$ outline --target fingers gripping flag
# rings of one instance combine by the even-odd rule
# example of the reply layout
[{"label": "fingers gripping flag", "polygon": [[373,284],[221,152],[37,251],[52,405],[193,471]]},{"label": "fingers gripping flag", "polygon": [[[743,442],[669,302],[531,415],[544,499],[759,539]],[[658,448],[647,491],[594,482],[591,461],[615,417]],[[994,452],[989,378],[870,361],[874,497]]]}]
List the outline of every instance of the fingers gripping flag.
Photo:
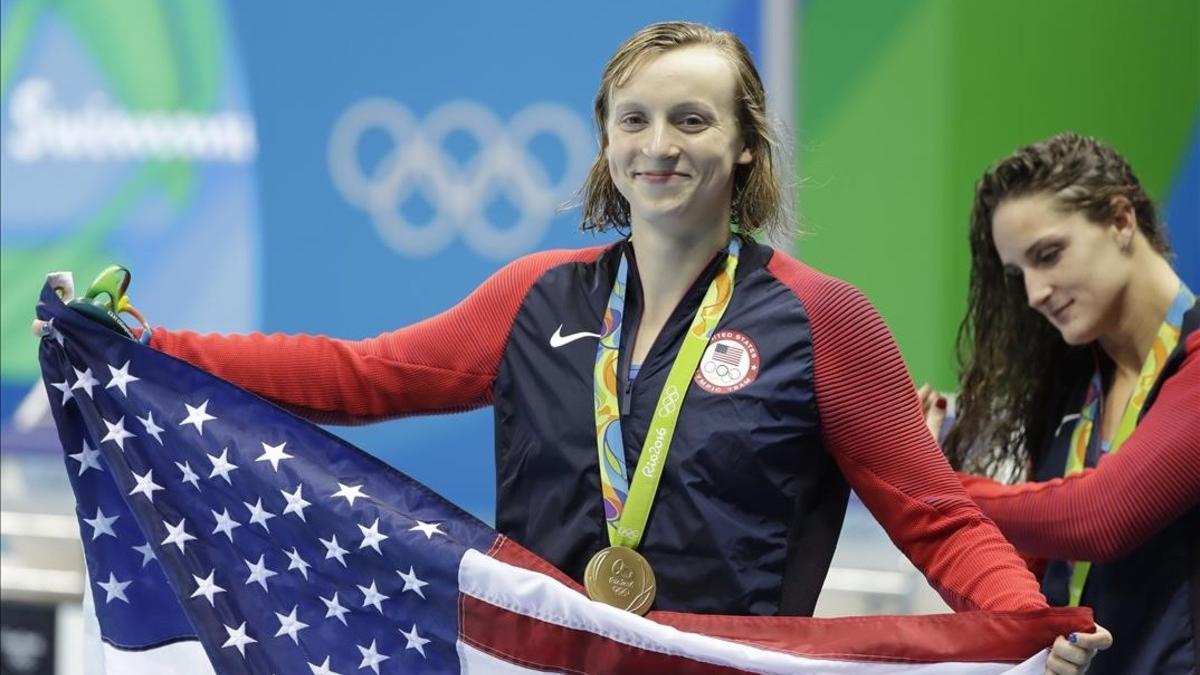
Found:
[{"label": "fingers gripping flag", "polygon": [[37,310],[40,318],[53,321],[51,335],[41,341],[41,363],[72,486],[105,659],[103,672],[254,673],[562,672],[833,673],[1041,673],[1045,647],[1059,634],[1091,626],[1087,610],[832,619],[706,616],[659,612],[641,618],[588,600],[572,580],[412,479],[321,429],[193,366],[123,338],[65,307],[47,285]]}]

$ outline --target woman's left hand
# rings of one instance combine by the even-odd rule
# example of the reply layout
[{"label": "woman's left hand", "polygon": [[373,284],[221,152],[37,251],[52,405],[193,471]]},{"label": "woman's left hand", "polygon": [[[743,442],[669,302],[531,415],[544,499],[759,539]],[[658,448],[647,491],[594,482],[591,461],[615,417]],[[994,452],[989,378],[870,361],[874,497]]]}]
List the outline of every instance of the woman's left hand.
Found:
[{"label": "woman's left hand", "polygon": [[1046,663],[1045,674],[1050,675],[1081,675],[1085,673],[1091,661],[1098,652],[1109,648],[1113,641],[1111,633],[1097,623],[1094,633],[1073,633],[1068,637],[1057,637]]},{"label": "woman's left hand", "polygon": [[918,394],[927,426],[935,439],[939,439],[941,428],[946,416],[947,406],[947,399],[929,384],[925,383],[918,390]]}]

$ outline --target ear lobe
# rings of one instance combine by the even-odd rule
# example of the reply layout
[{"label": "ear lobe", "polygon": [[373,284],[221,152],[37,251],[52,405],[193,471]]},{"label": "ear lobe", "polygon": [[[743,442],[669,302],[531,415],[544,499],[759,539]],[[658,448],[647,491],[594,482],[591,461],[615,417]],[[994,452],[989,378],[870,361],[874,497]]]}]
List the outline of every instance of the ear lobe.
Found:
[{"label": "ear lobe", "polygon": [[1124,234],[1119,236],[1119,241],[1118,245],[1120,250],[1123,254],[1129,254],[1132,249],[1132,235]]},{"label": "ear lobe", "polygon": [[748,147],[743,149],[739,156],[737,160],[737,164],[744,165],[752,163],[753,159],[753,155]]}]

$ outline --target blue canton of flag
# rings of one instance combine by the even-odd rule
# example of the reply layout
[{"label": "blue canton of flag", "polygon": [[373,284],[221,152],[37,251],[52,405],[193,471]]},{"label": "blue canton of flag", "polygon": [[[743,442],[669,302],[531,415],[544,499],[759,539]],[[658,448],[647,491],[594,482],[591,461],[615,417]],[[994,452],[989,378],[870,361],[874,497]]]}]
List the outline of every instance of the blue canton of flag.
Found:
[{"label": "blue canton of flag", "polygon": [[[493,531],[419,484],[363,452],[349,452],[342,441],[249,394],[170,357],[108,333],[103,327],[68,311],[54,311],[55,337],[42,341],[41,362],[75,494],[88,572],[104,641],[121,648],[145,649],[199,637],[218,672],[308,673],[375,671],[393,664],[391,672],[448,672],[457,670],[457,568],[467,549],[488,550],[496,536]],[[44,292],[42,306],[66,310]]]}]

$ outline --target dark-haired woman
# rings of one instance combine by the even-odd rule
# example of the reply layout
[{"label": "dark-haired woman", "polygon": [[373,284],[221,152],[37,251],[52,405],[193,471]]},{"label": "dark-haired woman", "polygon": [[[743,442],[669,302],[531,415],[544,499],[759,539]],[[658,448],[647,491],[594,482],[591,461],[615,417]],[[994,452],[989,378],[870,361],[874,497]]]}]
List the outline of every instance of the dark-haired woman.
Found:
[{"label": "dark-haired woman", "polygon": [[[763,85],[747,50],[735,36],[694,24],[672,22],[648,26],[626,41],[605,68],[594,106],[601,147],[584,190],[584,227],[628,229],[630,237],[613,245],[529,255],[502,269],[454,309],[423,322],[368,340],[346,341],[316,336],[209,336],[156,330],[151,344],[320,421],[362,422],[408,414],[437,413],[493,405],[496,419],[497,529],[579,580],[591,561],[610,555],[652,568],[657,578],[656,608],[700,613],[810,615],[816,604],[853,487],[902,549],[954,609],[1025,610],[1046,606],[1034,579],[1002,536],[972,503],[926,431],[900,354],[878,314],[858,291],[748,237],[785,226]],[[1051,672],[1077,673],[1109,637],[1101,632],[1081,636],[1081,647],[1057,643],[1054,650],[1073,662]]]},{"label": "dark-haired woman", "polygon": [[[956,418],[944,445],[955,465],[999,477],[1024,474],[1035,481],[1008,486],[982,477],[964,476],[966,489],[1024,555],[1047,561],[1041,588],[1053,604],[1093,606],[1097,622],[1111,629],[1116,644],[1093,663],[1093,673],[1195,673],[1200,659],[1200,337],[1200,306],[1168,263],[1169,246],[1154,207],[1127,162],[1111,148],[1091,138],[1064,133],[1021,149],[990,168],[978,182],[971,226],[972,269],[968,313],[959,334],[963,366]],[[938,428],[944,405],[932,393],[923,397],[933,430]]]}]

